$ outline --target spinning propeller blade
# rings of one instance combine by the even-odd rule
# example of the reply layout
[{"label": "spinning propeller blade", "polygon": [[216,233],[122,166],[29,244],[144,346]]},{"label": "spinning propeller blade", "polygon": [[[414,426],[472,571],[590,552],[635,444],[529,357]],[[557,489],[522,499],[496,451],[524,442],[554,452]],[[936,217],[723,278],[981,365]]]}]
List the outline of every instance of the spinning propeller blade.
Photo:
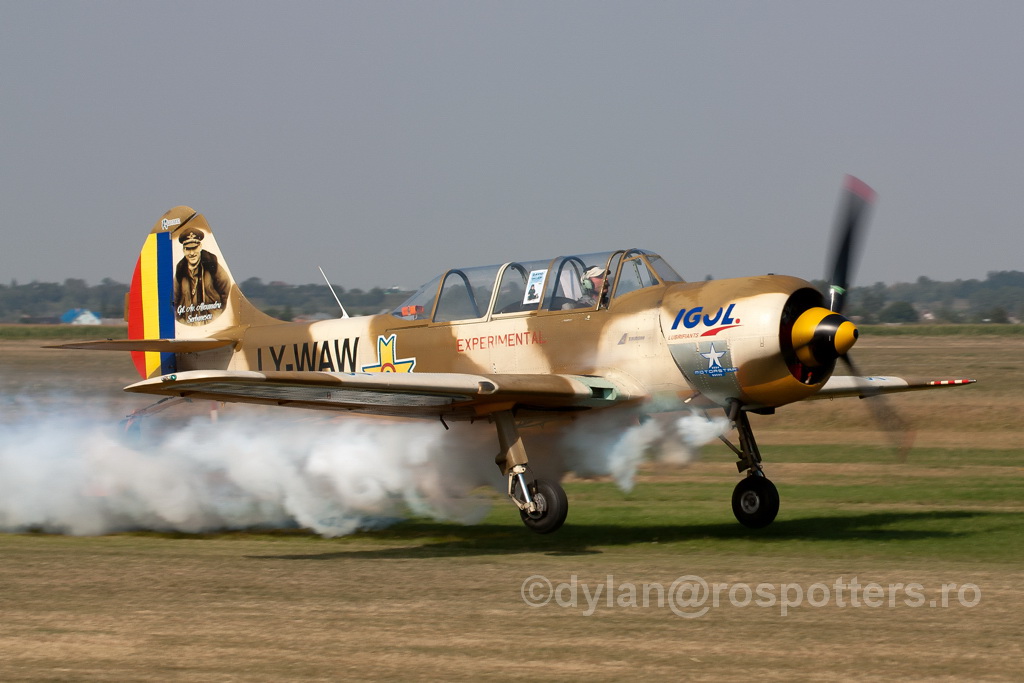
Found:
[{"label": "spinning propeller blade", "polygon": [[868,211],[874,201],[876,194],[873,189],[855,177],[847,175],[845,179],[842,207],[837,218],[831,261],[832,267],[829,279],[830,301],[829,309],[836,313],[842,313],[845,301],[845,296],[852,280],[852,272],[859,254],[859,247]]},{"label": "spinning propeller blade", "polygon": [[[876,197],[875,191],[859,179],[848,175],[845,179],[842,202],[835,227],[831,259],[831,273],[829,279],[829,310],[836,314],[841,314],[857,260],[868,213]],[[863,395],[878,427],[883,431],[902,462],[913,444],[915,433],[911,425],[876,388],[865,386]],[[851,344],[838,354],[853,376],[860,377],[860,373],[848,353]]]},{"label": "spinning propeller blade", "polygon": [[[894,407],[892,403],[875,388],[864,386],[863,396],[875,422],[897,454],[900,462],[905,462],[916,437],[916,431],[911,423],[904,418]],[[854,377],[861,377],[857,368],[848,355],[840,356]]]}]

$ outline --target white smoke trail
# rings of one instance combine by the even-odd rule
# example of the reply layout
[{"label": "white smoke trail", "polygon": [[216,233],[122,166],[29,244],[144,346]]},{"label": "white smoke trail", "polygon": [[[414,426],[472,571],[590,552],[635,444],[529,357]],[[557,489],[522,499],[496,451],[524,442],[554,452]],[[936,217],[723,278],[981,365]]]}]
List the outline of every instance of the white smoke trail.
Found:
[{"label": "white smoke trail", "polygon": [[433,423],[385,423],[356,419],[334,420],[297,420],[262,416],[223,418],[214,424],[206,417],[177,422],[161,436],[136,447],[118,437],[116,426],[59,418],[0,425],[0,529],[8,531],[31,529],[85,535],[132,529],[199,531],[237,528],[302,526],[326,536],[336,536],[380,525],[412,513],[467,523],[479,522],[489,509],[491,497],[472,491],[482,485],[500,485],[500,475],[493,463],[492,432],[466,429],[456,435]]},{"label": "white smoke trail", "polygon": [[606,410],[598,414],[583,416],[563,432],[562,447],[567,454],[566,463],[568,468],[582,476],[611,475],[621,489],[628,492],[632,490],[637,467],[646,460],[682,465],[693,461],[698,455],[700,447],[726,433],[731,427],[728,419],[724,416],[712,418],[703,413],[689,412],[681,417],[677,414],[658,414],[640,422],[632,410]]},{"label": "white smoke trail", "polygon": [[[505,482],[493,462],[497,441],[493,425],[457,423],[447,433],[435,422],[370,420],[351,417],[332,419],[301,411],[244,411],[211,422],[208,416],[165,419],[164,414],[146,420],[147,437],[139,444],[126,439],[97,405],[87,411],[65,410],[62,417],[32,418],[28,415],[54,414],[52,402],[34,411],[30,400],[1,397],[8,410],[0,424],[0,531],[35,529],[83,536],[138,529],[196,532],[223,529],[305,527],[330,537],[385,525],[412,514],[465,523],[481,521],[495,496],[475,490],[486,485],[503,494]],[[609,410],[577,419],[568,427],[540,437],[530,448],[532,469],[540,476],[555,477],[565,469],[586,476],[611,475],[622,490],[631,491],[637,467],[646,459],[680,464],[692,461],[699,446],[725,432],[729,426],[726,418],[710,419],[700,414],[668,414],[640,423],[631,410]],[[90,421],[66,416],[88,412]]]}]

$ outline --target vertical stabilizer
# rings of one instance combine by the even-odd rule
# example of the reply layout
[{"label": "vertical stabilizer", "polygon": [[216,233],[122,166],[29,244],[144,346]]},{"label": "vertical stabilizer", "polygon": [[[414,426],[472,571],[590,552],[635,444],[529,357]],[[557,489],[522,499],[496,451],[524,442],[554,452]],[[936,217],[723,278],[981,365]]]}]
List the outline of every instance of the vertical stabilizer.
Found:
[{"label": "vertical stabilizer", "polygon": [[[203,215],[186,206],[177,206],[166,213],[154,225],[143,246],[132,277],[126,312],[129,339],[206,339],[238,336],[242,325],[275,321],[260,313],[245,300],[233,279],[210,228]],[[132,357],[138,371],[143,378],[175,372],[177,368],[176,355],[172,353],[149,351],[132,351]]]}]

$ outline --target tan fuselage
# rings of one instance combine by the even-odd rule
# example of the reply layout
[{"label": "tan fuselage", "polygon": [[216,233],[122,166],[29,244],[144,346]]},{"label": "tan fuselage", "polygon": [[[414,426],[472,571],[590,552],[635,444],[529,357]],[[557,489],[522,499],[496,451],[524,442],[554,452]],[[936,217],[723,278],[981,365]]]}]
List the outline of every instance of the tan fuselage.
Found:
[{"label": "tan fuselage", "polygon": [[780,317],[791,293],[812,287],[804,280],[781,276],[765,277],[663,285],[643,289],[612,299],[606,307],[551,311],[537,310],[452,322],[405,320],[388,314],[307,323],[257,324],[245,328],[226,367],[231,370],[362,372],[401,372],[599,375],[613,381],[627,396],[641,400],[666,395],[684,400],[699,393],[723,407],[732,399],[754,406],[774,406],[806,398],[821,386],[801,383],[791,374],[780,350]]}]

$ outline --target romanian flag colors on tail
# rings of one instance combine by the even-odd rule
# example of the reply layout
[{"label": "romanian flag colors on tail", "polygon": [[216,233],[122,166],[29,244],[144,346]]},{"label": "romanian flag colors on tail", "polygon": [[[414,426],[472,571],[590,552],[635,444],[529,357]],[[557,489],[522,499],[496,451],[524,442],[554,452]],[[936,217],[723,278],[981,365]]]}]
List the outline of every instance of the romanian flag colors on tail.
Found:
[{"label": "romanian flag colors on tail", "polygon": [[[128,310],[128,338],[133,339],[170,339],[175,337],[175,328],[173,304],[173,270],[171,236],[167,231],[148,235],[135,268],[129,293]],[[143,378],[175,372],[175,357],[173,353],[132,351],[133,360],[138,371]]]}]

